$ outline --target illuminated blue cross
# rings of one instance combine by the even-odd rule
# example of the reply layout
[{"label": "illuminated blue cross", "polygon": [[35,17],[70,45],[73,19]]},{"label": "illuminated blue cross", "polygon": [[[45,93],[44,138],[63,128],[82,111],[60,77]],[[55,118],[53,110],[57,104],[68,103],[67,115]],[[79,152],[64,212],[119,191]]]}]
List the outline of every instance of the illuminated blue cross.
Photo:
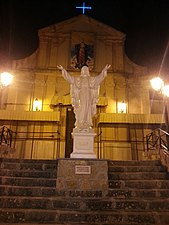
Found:
[{"label": "illuminated blue cross", "polygon": [[86,9],[91,9],[93,8],[89,6],[85,6],[85,2],[83,2],[83,5],[79,7],[75,7],[81,9],[82,9],[83,14],[84,14]]}]

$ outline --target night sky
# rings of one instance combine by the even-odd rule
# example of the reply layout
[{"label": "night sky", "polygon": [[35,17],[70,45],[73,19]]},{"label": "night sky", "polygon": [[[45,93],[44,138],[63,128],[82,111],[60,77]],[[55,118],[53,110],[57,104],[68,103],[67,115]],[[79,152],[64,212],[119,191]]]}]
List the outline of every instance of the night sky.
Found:
[{"label": "night sky", "polygon": [[[169,73],[169,49],[166,51],[169,38],[169,0],[88,0],[84,0],[87,6],[91,6],[93,10],[86,10],[85,14],[118,30],[126,34],[125,51],[129,58],[137,64],[149,67],[152,70],[160,70],[165,73]],[[8,58],[17,59],[28,56],[34,52],[38,46],[38,29],[45,27],[81,14],[82,10],[76,8],[76,6],[81,6],[83,1],[79,0],[0,0],[0,51],[1,61]]]}]

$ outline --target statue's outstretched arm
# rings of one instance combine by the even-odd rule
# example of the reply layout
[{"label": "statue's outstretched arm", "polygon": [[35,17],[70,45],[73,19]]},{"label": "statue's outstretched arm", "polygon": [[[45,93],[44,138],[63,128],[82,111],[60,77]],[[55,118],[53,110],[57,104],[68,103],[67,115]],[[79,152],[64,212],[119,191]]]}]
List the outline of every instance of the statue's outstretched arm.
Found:
[{"label": "statue's outstretched arm", "polygon": [[108,64],[103,68],[103,69],[100,74],[96,77],[97,81],[96,84],[99,85],[100,85],[100,83],[104,80],[107,75],[107,70],[112,66]]},{"label": "statue's outstretched arm", "polygon": [[62,75],[66,81],[67,80],[69,83],[73,84],[74,82],[74,77],[70,76],[68,72],[67,73],[66,69],[64,69],[62,65],[57,65],[57,68],[62,71]]}]

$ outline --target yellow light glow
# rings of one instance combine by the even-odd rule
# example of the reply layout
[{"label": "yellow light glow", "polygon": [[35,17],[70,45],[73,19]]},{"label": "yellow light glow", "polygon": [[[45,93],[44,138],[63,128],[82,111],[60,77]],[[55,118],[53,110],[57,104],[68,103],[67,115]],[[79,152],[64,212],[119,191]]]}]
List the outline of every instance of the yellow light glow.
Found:
[{"label": "yellow light glow", "polygon": [[156,77],[150,80],[151,85],[154,90],[159,91],[163,88],[164,84],[164,82],[160,77]]},{"label": "yellow light glow", "polygon": [[7,72],[4,72],[0,74],[0,79],[1,85],[5,87],[11,84],[12,81],[14,76],[11,74]]},{"label": "yellow light glow", "polygon": [[127,106],[126,108],[127,104],[123,102],[118,102],[118,113],[126,113],[126,110]]},{"label": "yellow light glow", "polygon": [[42,101],[40,101],[36,98],[34,101],[33,106],[33,111],[41,111],[42,107]]},{"label": "yellow light glow", "polygon": [[169,97],[169,85],[165,85],[162,89],[162,94],[167,95],[165,96]]}]

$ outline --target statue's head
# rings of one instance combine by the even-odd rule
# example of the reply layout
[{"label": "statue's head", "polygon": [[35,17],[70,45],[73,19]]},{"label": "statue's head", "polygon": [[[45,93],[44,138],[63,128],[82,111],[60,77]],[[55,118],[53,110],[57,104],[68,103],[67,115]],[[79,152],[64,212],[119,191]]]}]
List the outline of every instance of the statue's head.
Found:
[{"label": "statue's head", "polygon": [[81,76],[90,76],[89,70],[88,66],[83,66],[81,70]]}]

